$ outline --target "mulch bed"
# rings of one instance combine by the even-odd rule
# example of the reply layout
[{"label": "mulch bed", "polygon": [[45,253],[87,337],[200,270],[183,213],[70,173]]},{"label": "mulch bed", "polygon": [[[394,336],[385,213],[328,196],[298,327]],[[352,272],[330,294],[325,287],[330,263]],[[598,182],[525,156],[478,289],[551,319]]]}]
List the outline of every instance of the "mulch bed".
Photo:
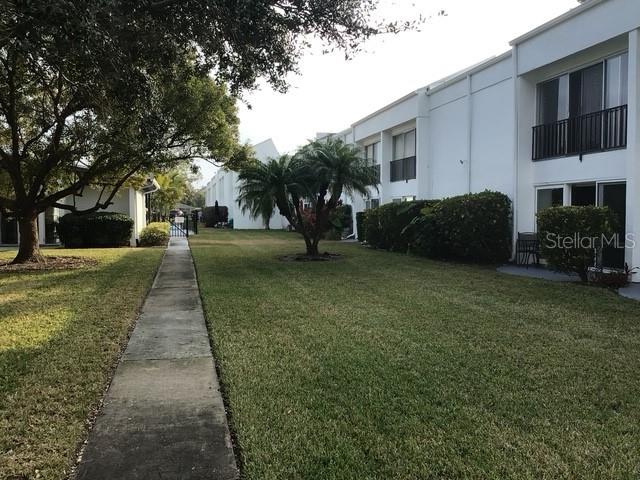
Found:
[{"label": "mulch bed", "polygon": [[310,256],[306,254],[295,254],[287,255],[279,257],[280,261],[291,262],[308,262],[327,261],[331,261],[340,260],[343,255],[325,252],[317,256]]},{"label": "mulch bed", "polygon": [[93,266],[97,265],[97,260],[88,257],[66,256],[44,256],[45,262],[39,263],[11,264],[11,260],[0,261],[0,273],[10,273],[19,272],[38,271],[61,270],[69,270]]}]

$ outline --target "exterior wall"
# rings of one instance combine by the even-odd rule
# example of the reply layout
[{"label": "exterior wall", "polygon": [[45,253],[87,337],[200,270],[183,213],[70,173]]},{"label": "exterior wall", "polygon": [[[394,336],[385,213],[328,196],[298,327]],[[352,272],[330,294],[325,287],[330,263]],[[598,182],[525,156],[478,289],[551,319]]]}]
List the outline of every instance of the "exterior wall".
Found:
[{"label": "exterior wall", "polygon": [[[263,229],[265,226],[261,218],[254,219],[247,213],[243,213],[241,208],[237,203],[239,183],[237,172],[220,169],[209,182],[206,187],[205,194],[206,206],[214,206],[216,201],[221,206],[227,206],[229,213],[229,219],[233,221],[233,225],[234,229]],[[264,162],[271,158],[277,158],[279,153],[271,139],[253,146],[255,156],[259,161]],[[270,223],[270,228],[286,228],[289,222],[276,212],[272,217]]]},{"label": "exterior wall", "polygon": [[636,0],[592,0],[583,5],[523,36],[511,42],[519,48],[518,63],[518,74],[521,75],[570,56],[640,27],[640,3]]},{"label": "exterior wall", "polygon": [[[431,128],[430,158],[431,168],[431,198],[441,198],[466,193],[468,189],[468,146],[468,127],[467,122],[468,106],[466,97],[461,97],[430,110]],[[421,158],[418,162],[423,163],[425,159]]]},{"label": "exterior wall", "polygon": [[[502,191],[510,196],[514,195],[513,180],[514,173],[513,150],[513,100],[512,64],[510,54],[505,54],[458,76],[417,91],[414,95],[406,97],[388,107],[369,116],[353,125],[354,138],[361,147],[381,140],[381,182],[379,196],[382,204],[404,197],[439,198],[490,189]],[[392,137],[411,128],[416,128],[416,180],[390,182],[390,163],[392,159]]]},{"label": "exterior wall", "polygon": [[[146,211],[144,195],[143,193],[133,188],[122,188],[113,199],[113,204],[102,211],[122,213],[130,216],[134,221],[134,226],[130,242],[130,246],[136,246],[141,231],[146,225]],[[75,205],[79,210],[92,208],[96,204],[100,191],[90,188],[85,188],[83,192],[82,196],[66,197],[60,202],[67,205]],[[38,216],[38,233],[40,244],[44,245],[47,244],[46,237],[46,216],[44,212]],[[55,220],[69,212],[62,209],[55,208],[52,213]]]}]

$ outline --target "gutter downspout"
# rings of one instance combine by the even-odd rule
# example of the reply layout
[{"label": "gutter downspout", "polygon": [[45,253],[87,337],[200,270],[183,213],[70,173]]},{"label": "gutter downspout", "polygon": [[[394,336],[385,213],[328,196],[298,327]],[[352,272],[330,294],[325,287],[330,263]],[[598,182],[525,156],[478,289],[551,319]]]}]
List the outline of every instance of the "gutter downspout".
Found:
[{"label": "gutter downspout", "polygon": [[471,193],[471,187],[472,183],[471,178],[471,166],[472,144],[472,115],[473,111],[472,100],[472,94],[471,75],[469,74],[466,79],[467,85],[467,185],[468,193]]},{"label": "gutter downspout", "polygon": [[514,143],[513,147],[514,165],[513,176],[514,174],[513,189],[513,197],[512,201],[513,215],[512,250],[511,261],[515,261],[518,224],[518,196],[519,190],[518,186],[519,178],[519,137],[518,133],[519,117],[518,58],[518,46],[513,44],[512,51],[513,70],[512,75],[514,103],[513,108],[514,119],[513,126],[513,135]]}]

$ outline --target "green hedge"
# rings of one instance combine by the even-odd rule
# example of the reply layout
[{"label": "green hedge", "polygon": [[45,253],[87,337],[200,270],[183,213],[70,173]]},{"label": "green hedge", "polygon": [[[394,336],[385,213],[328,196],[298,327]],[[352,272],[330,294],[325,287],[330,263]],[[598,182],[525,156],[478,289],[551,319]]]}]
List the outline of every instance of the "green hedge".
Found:
[{"label": "green hedge", "polygon": [[219,223],[228,223],[228,207],[224,206],[217,206],[218,209],[216,213],[216,206],[206,207],[202,210],[202,220],[206,227],[215,227]]},{"label": "green hedge", "polygon": [[61,241],[66,248],[112,247],[125,246],[129,245],[133,229],[133,220],[126,214],[107,212],[97,212],[92,214],[80,215],[71,213],[63,216],[59,221],[59,233]]},{"label": "green hedge", "polygon": [[169,240],[170,234],[170,224],[167,222],[151,222],[142,231],[140,235],[140,246],[159,246],[166,245]]},{"label": "green hedge", "polygon": [[577,273],[583,282],[587,282],[589,267],[594,265],[595,249],[601,247],[603,237],[610,239],[618,230],[618,221],[615,213],[605,207],[587,206],[564,206],[562,207],[552,207],[541,210],[537,215],[541,256],[557,271],[568,273]]},{"label": "green hedge", "polygon": [[426,201],[422,200],[409,202],[385,204],[375,209],[367,210],[365,217],[364,226],[366,242],[373,247],[398,252],[407,252],[411,237],[410,233],[404,230],[411,223],[412,219],[419,215],[421,210],[429,207],[438,201]]},{"label": "green hedge", "polygon": [[504,193],[485,191],[480,193],[462,195],[444,199],[423,210],[420,216],[415,218],[410,229],[412,240],[412,252],[433,258],[454,259],[482,263],[499,263],[507,261],[511,257],[512,234],[512,212],[510,199]]}]

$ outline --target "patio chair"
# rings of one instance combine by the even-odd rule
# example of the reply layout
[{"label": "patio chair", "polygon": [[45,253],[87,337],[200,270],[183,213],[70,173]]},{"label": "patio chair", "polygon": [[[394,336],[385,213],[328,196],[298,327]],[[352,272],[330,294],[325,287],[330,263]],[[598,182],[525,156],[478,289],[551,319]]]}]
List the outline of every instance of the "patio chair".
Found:
[{"label": "patio chair", "polygon": [[539,249],[539,243],[537,233],[533,232],[518,232],[518,235],[516,245],[516,256],[515,260],[517,265],[524,265],[528,268],[532,261],[538,266],[540,262]]}]

